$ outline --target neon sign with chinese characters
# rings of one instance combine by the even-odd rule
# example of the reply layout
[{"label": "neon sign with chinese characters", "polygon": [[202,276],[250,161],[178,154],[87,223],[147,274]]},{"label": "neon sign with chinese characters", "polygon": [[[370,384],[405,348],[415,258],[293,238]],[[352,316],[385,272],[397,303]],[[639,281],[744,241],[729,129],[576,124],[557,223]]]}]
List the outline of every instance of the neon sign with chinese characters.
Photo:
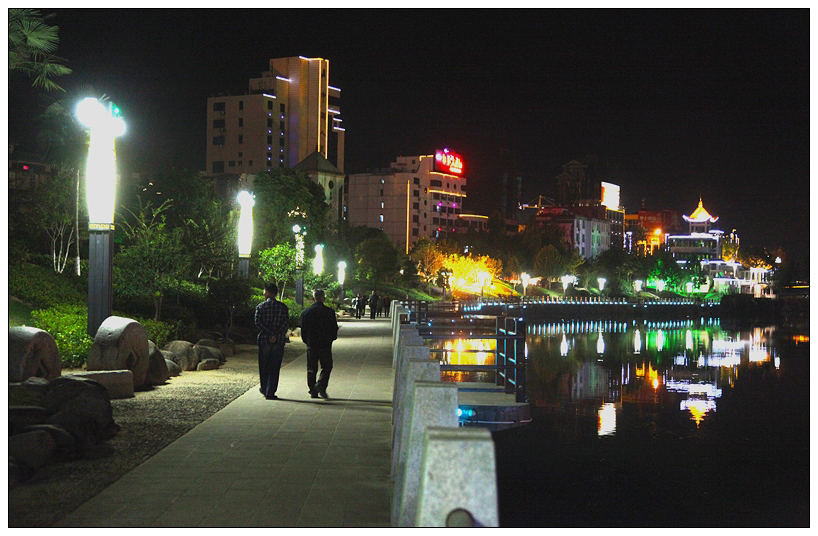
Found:
[{"label": "neon sign with chinese characters", "polygon": [[462,158],[459,154],[451,152],[447,149],[435,151],[434,171],[442,173],[457,175],[462,175],[463,171],[463,162]]}]

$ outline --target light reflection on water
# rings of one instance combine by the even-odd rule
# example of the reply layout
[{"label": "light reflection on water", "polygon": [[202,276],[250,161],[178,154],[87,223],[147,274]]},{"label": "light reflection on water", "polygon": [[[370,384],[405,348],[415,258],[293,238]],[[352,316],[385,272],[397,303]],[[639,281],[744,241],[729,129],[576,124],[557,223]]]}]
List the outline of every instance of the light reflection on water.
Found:
[{"label": "light reflection on water", "polygon": [[651,405],[676,404],[697,426],[717,409],[724,388],[734,386],[741,366],[772,362],[777,369],[781,362],[772,343],[775,327],[758,327],[743,331],[722,329],[717,318],[696,322],[688,320],[669,322],[622,322],[600,321],[553,323],[528,326],[526,340],[528,360],[527,392],[533,406],[546,408],[568,403],[581,404],[588,410],[596,409],[599,436],[616,434],[616,417],[624,404]]}]

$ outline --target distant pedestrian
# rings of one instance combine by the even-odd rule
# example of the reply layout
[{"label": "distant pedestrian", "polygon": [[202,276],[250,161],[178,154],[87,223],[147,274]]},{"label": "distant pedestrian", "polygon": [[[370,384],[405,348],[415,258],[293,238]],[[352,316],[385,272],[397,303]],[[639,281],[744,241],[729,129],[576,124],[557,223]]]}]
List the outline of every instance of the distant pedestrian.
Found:
[{"label": "distant pedestrian", "polygon": [[384,312],[384,316],[388,318],[390,313],[390,308],[391,300],[386,294],[383,298]]},{"label": "distant pedestrian", "polygon": [[[307,346],[307,384],[311,398],[328,398],[327,389],[330,376],[333,367],[332,352],[332,342],[337,339],[338,326],[335,311],[324,304],[325,298],[325,292],[321,289],[316,289],[313,294],[314,304],[303,311],[301,315],[301,337]],[[316,380],[319,363],[321,368],[320,377]]]},{"label": "distant pedestrian", "polygon": [[367,303],[365,298],[360,292],[357,296],[356,314],[356,318],[360,319],[364,315],[366,304]]},{"label": "distant pedestrian", "polygon": [[276,393],[279,381],[280,370],[283,359],[286,334],[289,322],[289,312],[287,306],[276,299],[277,287],[275,283],[269,282],[265,284],[264,295],[265,301],[258,305],[255,310],[255,325],[259,331],[257,338],[259,361],[260,391],[269,401],[277,399]]},{"label": "distant pedestrian", "polygon": [[370,319],[375,319],[376,314],[379,301],[379,298],[375,291],[373,290],[369,298],[370,314]]}]

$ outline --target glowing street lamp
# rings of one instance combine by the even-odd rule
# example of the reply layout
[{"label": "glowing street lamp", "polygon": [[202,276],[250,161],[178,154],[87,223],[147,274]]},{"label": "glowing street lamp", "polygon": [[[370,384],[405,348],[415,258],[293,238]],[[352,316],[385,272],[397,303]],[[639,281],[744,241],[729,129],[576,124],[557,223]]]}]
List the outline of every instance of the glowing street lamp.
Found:
[{"label": "glowing street lamp", "polygon": [[253,207],[255,203],[253,195],[246,191],[241,191],[236,198],[241,207],[238,228],[239,276],[245,278],[249,277],[249,259],[251,255],[253,231]]},{"label": "glowing street lamp", "polygon": [[656,290],[661,293],[665,288],[665,284],[664,280],[658,280],[656,284]]},{"label": "glowing street lamp", "polygon": [[324,264],[323,257],[323,245],[319,244],[320,245],[316,245],[314,249],[316,254],[313,264],[313,273],[316,275],[320,275],[323,271]]},{"label": "glowing street lamp", "polygon": [[112,276],[114,216],[115,205],[116,169],[115,138],[123,135],[125,131],[125,123],[119,115],[119,108],[109,102],[107,106],[92,98],[86,98],[77,105],[76,113],[78,120],[90,129],[90,142],[86,168],[86,194],[89,218],[89,270],[88,315],[87,331],[91,338],[95,336],[99,326],[112,312],[113,295]]},{"label": "glowing street lamp", "polygon": [[634,288],[637,293],[641,291],[642,289],[643,281],[641,280],[635,280],[633,284],[634,284]]},{"label": "glowing street lamp", "polygon": [[298,272],[298,277],[296,281],[296,302],[303,307],[303,294],[304,296],[303,279],[304,251],[305,247],[304,240],[304,236],[306,233],[306,229],[302,230],[301,225],[295,224],[292,229],[294,234],[296,246],[296,254],[295,258],[296,264],[296,268]]},{"label": "glowing street lamp", "polygon": [[524,298],[526,295],[526,290],[528,285],[530,281],[530,275],[526,273],[521,273],[520,277],[522,282],[523,290],[522,294]]},{"label": "glowing street lamp", "polygon": [[600,277],[597,279],[598,283],[598,287],[600,291],[600,294],[603,290],[606,282],[606,278]]},{"label": "glowing street lamp", "polygon": [[344,297],[343,285],[345,280],[345,270],[347,265],[345,261],[339,261],[337,267],[338,265],[338,280],[340,288],[341,294],[341,299],[345,298]]},{"label": "glowing street lamp", "polygon": [[561,277],[561,281],[563,286],[564,296],[565,294],[568,286],[576,281],[576,277],[572,275],[565,275]]}]

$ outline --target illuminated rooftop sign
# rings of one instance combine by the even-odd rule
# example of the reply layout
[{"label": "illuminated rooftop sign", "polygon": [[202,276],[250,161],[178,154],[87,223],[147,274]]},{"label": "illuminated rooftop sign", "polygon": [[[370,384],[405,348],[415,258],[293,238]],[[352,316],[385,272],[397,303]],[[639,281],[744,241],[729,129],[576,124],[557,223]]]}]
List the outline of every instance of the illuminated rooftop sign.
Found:
[{"label": "illuminated rooftop sign", "polygon": [[601,204],[612,210],[619,210],[620,204],[620,186],[605,182],[601,182]]},{"label": "illuminated rooftop sign", "polygon": [[462,175],[463,171],[463,162],[462,158],[459,154],[449,151],[449,149],[444,149],[435,151],[435,158],[433,171],[447,174],[458,175]]}]

